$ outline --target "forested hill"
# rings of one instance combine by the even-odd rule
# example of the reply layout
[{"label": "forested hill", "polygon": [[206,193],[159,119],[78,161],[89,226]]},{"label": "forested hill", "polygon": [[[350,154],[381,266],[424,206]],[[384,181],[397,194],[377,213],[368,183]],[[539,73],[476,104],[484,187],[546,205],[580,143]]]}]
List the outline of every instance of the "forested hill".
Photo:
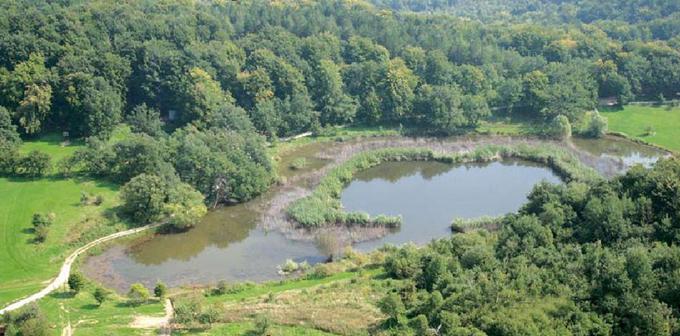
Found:
[{"label": "forested hill", "polygon": [[[675,98],[680,84],[680,43],[672,23],[662,32],[667,41],[655,41],[654,37],[622,22],[610,31],[594,26],[547,28],[538,24],[484,25],[445,15],[410,15],[381,11],[363,3],[335,1],[301,2],[188,2],[167,0],[122,3],[105,1],[46,2],[34,1],[3,2],[0,26],[0,104],[9,110],[20,131],[33,135],[47,129],[69,129],[73,134],[86,136],[106,133],[118,122],[139,112],[142,106],[173,121],[175,127],[213,117],[210,105],[231,104],[245,110],[259,132],[269,135],[286,135],[311,129],[315,125],[361,123],[407,123],[446,133],[474,125],[478,120],[489,115],[489,107],[520,107],[516,111],[547,120],[561,113],[573,120],[595,105],[597,96],[618,96],[623,101],[634,97]],[[665,2],[652,8],[659,12],[673,11],[675,1]],[[204,97],[197,97],[196,86],[202,87]],[[437,106],[453,107],[438,111]]]},{"label": "forested hill", "polygon": [[598,21],[615,20],[631,23],[641,23],[656,20],[655,25],[663,23],[678,26],[678,17],[677,13],[680,9],[680,3],[673,0],[630,0],[608,1],[586,0],[445,0],[370,0],[370,2],[381,8],[388,8],[396,10],[407,10],[419,12],[430,11],[440,11],[484,21],[511,20],[518,21],[522,20],[561,23],[570,23],[579,22],[590,23]]},{"label": "forested hill", "polygon": [[[43,156],[21,157],[16,148],[20,139],[52,132],[68,132],[72,138],[90,138],[87,149],[59,164],[60,170],[85,172],[124,184],[140,174],[161,175],[166,187],[177,177],[209,198],[209,203],[248,200],[267,188],[272,179],[272,165],[264,151],[264,140],[319,129],[325,126],[354,124],[403,126],[421,133],[443,135],[467,132],[489,117],[519,116],[540,123],[562,125],[578,122],[583,133],[600,134],[605,123],[597,114],[585,113],[595,108],[599,97],[615,97],[620,105],[632,99],[676,99],[680,90],[680,39],[671,13],[661,32],[621,21],[613,25],[549,25],[528,22],[487,24],[443,13],[418,14],[380,9],[365,2],[324,0],[320,1],[58,1],[17,0],[0,2],[0,129],[0,175],[35,175],[48,170]],[[130,125],[135,135],[116,144],[106,143],[111,133],[122,121]],[[675,2],[661,1],[650,9],[651,13],[670,13],[676,9]],[[147,185],[161,183],[155,177],[144,176],[136,182]],[[132,211],[145,222],[153,217]],[[569,13],[566,1],[558,13]],[[650,20],[666,16],[650,13]]]}]

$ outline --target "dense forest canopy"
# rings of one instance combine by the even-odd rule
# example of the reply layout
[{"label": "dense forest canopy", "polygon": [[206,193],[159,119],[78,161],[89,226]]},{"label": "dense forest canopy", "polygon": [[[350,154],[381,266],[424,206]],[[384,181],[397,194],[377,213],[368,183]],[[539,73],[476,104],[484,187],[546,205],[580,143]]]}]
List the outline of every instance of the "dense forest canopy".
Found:
[{"label": "dense forest canopy", "polygon": [[[680,48],[678,4],[674,1],[602,2],[581,0],[556,2],[494,1],[475,2],[481,14],[475,19],[455,11],[473,6],[473,1],[430,3],[444,10],[431,13],[385,10],[384,5],[394,8],[414,7],[415,2],[370,3],[349,1],[131,1],[22,1],[1,2],[0,35],[0,148],[7,153],[0,164],[3,174],[41,175],[51,165],[38,155],[22,156],[15,151],[19,136],[30,137],[50,132],[68,132],[71,138],[89,138],[88,148],[58,166],[64,170],[90,173],[124,183],[140,174],[154,174],[187,182],[211,203],[248,200],[264,190],[273,179],[272,165],[264,153],[265,140],[319,129],[326,126],[354,124],[403,126],[423,134],[446,135],[469,131],[489,117],[522,116],[551,126],[585,121],[595,126],[579,130],[586,134],[601,134],[601,120],[589,113],[601,98],[615,98],[620,105],[634,99],[676,99],[680,90]],[[105,141],[121,121],[129,124],[136,135],[119,143]],[[509,11],[512,21],[499,14],[490,24],[483,12]],[[561,17],[535,15],[557,12]]]},{"label": "dense forest canopy", "polygon": [[[526,22],[487,25],[452,15],[384,11],[361,2],[324,1],[314,2],[213,2],[143,1],[124,3],[97,1],[50,2],[18,1],[2,3],[0,54],[0,104],[11,111],[14,122],[24,134],[35,134],[47,130],[67,130],[77,136],[105,135],[119,122],[135,116],[141,105],[168,121],[170,130],[192,123],[206,125],[224,117],[224,108],[244,109],[258,131],[268,136],[293,134],[323,125],[352,123],[400,123],[425,126],[433,132],[450,133],[473,125],[490,114],[489,107],[547,119],[563,113],[572,120],[595,105],[597,97],[617,96],[622,102],[635,98],[677,98],[680,77],[679,28],[678,3],[672,0],[654,4],[619,1],[604,9],[610,2],[580,0],[555,3],[543,1],[474,2],[481,9],[503,3],[515,12],[522,6],[534,8],[555,7],[558,13],[566,13],[573,6],[596,17],[552,27]],[[448,9],[465,7],[465,1],[440,4]],[[634,16],[631,9],[651,8],[648,15]],[[435,103],[424,104],[415,97],[431,96]],[[408,2],[393,2],[392,7],[408,6]],[[614,12],[625,17],[607,17]]]},{"label": "dense forest canopy", "polygon": [[592,185],[573,183],[566,185],[540,184],[530,194],[528,202],[518,213],[505,218],[498,232],[482,231],[439,240],[422,249],[409,246],[392,250],[387,258],[386,269],[392,278],[405,280],[400,286],[382,299],[380,307],[389,317],[382,325],[396,335],[674,335],[679,332],[678,311],[680,304],[680,263],[678,202],[680,162],[673,159],[659,162],[654,169],[635,168],[624,176]]}]

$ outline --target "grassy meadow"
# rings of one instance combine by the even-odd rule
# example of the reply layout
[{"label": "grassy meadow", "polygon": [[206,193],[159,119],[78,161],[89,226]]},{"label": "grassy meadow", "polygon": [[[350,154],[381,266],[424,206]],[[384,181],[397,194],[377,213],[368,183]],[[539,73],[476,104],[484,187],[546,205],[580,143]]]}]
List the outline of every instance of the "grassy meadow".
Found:
[{"label": "grassy meadow", "polygon": [[620,109],[604,109],[600,113],[607,118],[610,131],[625,133],[627,135],[633,138],[642,140],[675,151],[680,151],[680,107],[648,106],[628,105]]},{"label": "grassy meadow", "polygon": [[[370,325],[383,318],[375,304],[385,290],[395,285],[394,281],[386,280],[381,268],[371,269],[361,268],[350,271],[344,270],[350,265],[357,265],[350,261],[345,260],[332,265],[335,272],[324,277],[303,278],[257,284],[239,284],[227,294],[211,295],[210,290],[174,288],[170,293],[170,299],[196,293],[206,296],[206,303],[220,306],[224,309],[219,321],[210,328],[181,329],[173,331],[172,335],[253,335],[256,316],[267,316],[270,322],[269,334],[278,336],[299,335],[318,336],[341,335],[363,335]],[[75,335],[156,335],[155,329],[137,329],[132,326],[135,317],[160,317],[164,315],[164,309],[159,299],[153,298],[138,306],[129,305],[126,297],[113,293],[100,307],[92,295],[96,285],[89,282],[79,294],[73,294],[65,288],[38,302],[51,324],[52,334],[57,335],[70,323]]]},{"label": "grassy meadow", "polygon": [[[53,175],[35,179],[21,178],[0,178],[0,245],[0,307],[42,288],[44,283],[56,275],[63,260],[69,252],[88,241],[101,235],[113,232],[123,227],[119,222],[111,225],[102,215],[109,209],[117,205],[117,186],[95,180],[74,178],[66,179]],[[63,146],[56,136],[47,136],[23,144],[21,150],[25,152],[36,150],[50,154],[53,163],[71,154],[81,146],[80,144]],[[46,241],[39,244],[35,242],[31,221],[34,213],[49,214],[55,217]],[[100,206],[80,204],[81,193],[86,193],[93,196],[98,195],[104,199]]]}]

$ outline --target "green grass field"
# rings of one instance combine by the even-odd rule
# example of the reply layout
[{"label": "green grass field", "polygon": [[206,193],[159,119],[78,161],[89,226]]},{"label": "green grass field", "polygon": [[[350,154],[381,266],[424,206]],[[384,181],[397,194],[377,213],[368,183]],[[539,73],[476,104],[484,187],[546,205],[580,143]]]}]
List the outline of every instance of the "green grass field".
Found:
[{"label": "green grass field", "polygon": [[[338,312],[335,317],[345,317],[358,323],[361,319],[351,315],[360,301],[367,305],[373,305],[374,299],[366,295],[370,288],[381,291],[382,285],[386,283],[381,276],[383,269],[365,269],[359,272],[342,271],[324,278],[312,279],[292,279],[281,282],[271,282],[260,284],[255,284],[235,293],[207,297],[207,303],[256,310],[262,308],[262,302],[272,295],[282,298],[279,302],[283,311],[270,321],[272,326],[270,330],[272,335],[285,336],[291,335],[328,336],[336,334],[318,330],[310,323],[300,324],[295,315],[289,316],[290,312],[286,307],[296,305],[297,301],[288,302],[284,297],[301,297],[313,302],[324,302],[329,299],[329,295],[341,289],[338,295],[344,296],[348,292],[357,293],[357,299],[348,304],[333,307]],[[164,309],[158,299],[151,299],[148,303],[137,306],[129,306],[125,297],[112,293],[102,306],[98,306],[92,294],[96,285],[89,281],[85,288],[76,295],[64,288],[37,302],[52,325],[52,334],[57,335],[70,323],[76,335],[148,335],[155,334],[155,330],[131,328],[131,323],[136,316],[164,316]],[[252,335],[255,328],[252,317],[238,318],[227,313],[227,318],[234,318],[233,322],[216,324],[210,329],[189,329],[173,331],[173,335]],[[170,291],[171,296],[184,295],[195,290],[177,288]]]},{"label": "green grass field", "polygon": [[647,106],[628,105],[621,109],[606,109],[601,111],[601,114],[607,118],[609,122],[609,130],[611,131],[624,133],[631,137],[655,144],[674,151],[680,151],[680,108],[655,107]]},{"label": "green grass field", "polygon": [[[69,252],[88,241],[98,236],[121,229],[123,225],[119,223],[110,226],[102,215],[107,210],[118,204],[117,193],[117,186],[88,179],[64,179],[54,175],[38,179],[14,178],[0,178],[0,249],[0,307],[40,289],[44,283],[56,275],[63,260]],[[55,162],[71,154],[82,145],[78,144],[63,146],[56,136],[47,136],[37,140],[24,142],[20,150],[25,153],[34,149],[49,154]],[[48,214],[53,213],[55,217],[46,241],[40,244],[34,243],[31,220],[34,213]],[[102,196],[104,201],[100,206],[88,205],[80,205],[81,192]]]}]

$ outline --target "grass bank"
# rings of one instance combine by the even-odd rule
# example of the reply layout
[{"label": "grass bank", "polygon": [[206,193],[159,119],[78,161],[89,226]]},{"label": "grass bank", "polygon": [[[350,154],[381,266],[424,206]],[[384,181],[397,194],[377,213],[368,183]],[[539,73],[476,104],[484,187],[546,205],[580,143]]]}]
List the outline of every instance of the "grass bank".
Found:
[{"label": "grass bank", "polygon": [[311,195],[295,201],[287,208],[287,216],[300,226],[306,228],[317,228],[329,225],[337,225],[382,226],[395,227],[399,225],[401,221],[400,217],[380,216],[372,218],[367,213],[343,211],[340,199],[341,192],[357,172],[390,161],[435,161],[449,163],[484,162],[508,158],[522,159],[546,165],[552,169],[564,179],[568,181],[572,180],[591,181],[601,178],[595,171],[583,165],[576,157],[566,150],[552,145],[531,146],[527,145],[486,145],[469,152],[445,154],[439,154],[429,149],[417,148],[389,148],[370,151],[360,153],[330,171],[321,181]]},{"label": "grass bank", "polygon": [[[48,280],[56,275],[65,257],[73,250],[89,241],[125,228],[126,224],[107,218],[107,213],[118,204],[118,185],[86,178],[63,178],[54,174],[43,178],[30,179],[26,178],[0,178],[0,237],[0,306],[4,306],[11,302],[34,292],[43,287]],[[57,135],[48,135],[38,139],[24,142],[20,148],[22,152],[37,150],[48,154],[54,163],[69,155],[82,146],[82,143],[64,144]],[[36,243],[31,219],[35,213],[52,216],[54,218],[45,241],[41,243]],[[82,193],[92,196],[100,196],[103,201],[100,205],[80,203]]]},{"label": "grass bank", "polygon": [[680,107],[662,106],[652,106],[628,105],[622,108],[610,108],[602,110],[601,114],[607,118],[610,131],[622,133],[632,138],[653,144],[675,151],[680,151]]}]

